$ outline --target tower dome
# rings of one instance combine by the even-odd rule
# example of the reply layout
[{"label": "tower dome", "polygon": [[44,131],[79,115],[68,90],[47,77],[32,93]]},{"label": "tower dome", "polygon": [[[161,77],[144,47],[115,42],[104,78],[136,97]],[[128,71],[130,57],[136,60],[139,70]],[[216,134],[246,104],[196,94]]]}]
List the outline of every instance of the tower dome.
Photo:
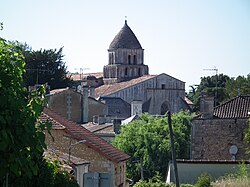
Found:
[{"label": "tower dome", "polygon": [[138,40],[133,32],[127,24],[127,22],[125,19],[125,24],[119,32],[114,38],[109,47],[108,52],[109,56],[108,65],[104,66],[103,73],[103,79],[105,84],[112,84],[118,82],[130,80],[148,74],[148,66],[144,64],[144,50],[141,46]]},{"label": "tower dome", "polygon": [[109,47],[109,50],[114,50],[119,48],[134,49],[142,49],[142,48],[138,40],[133,32],[127,24],[127,20],[125,20],[125,24],[124,25],[117,35],[115,37],[111,43]]}]

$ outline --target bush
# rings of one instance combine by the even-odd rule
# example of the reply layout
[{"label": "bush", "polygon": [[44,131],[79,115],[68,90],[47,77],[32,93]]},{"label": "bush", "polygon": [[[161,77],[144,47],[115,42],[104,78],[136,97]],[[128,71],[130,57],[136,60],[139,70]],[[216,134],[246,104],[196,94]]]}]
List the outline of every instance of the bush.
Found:
[{"label": "bush", "polygon": [[196,187],[194,185],[190,184],[181,184],[180,187]]},{"label": "bush", "polygon": [[195,185],[195,187],[211,187],[211,185],[212,179],[210,175],[206,174],[202,174],[198,179]]},{"label": "bush", "polygon": [[134,187],[173,187],[173,185],[165,183],[166,182],[154,182],[151,180],[147,181],[149,182],[142,180],[141,180],[135,184]]}]

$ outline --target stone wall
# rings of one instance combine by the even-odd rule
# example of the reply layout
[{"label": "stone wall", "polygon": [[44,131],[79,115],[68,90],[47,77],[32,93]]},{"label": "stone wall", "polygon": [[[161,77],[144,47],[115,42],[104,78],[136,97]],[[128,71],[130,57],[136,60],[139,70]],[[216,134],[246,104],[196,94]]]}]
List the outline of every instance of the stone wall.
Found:
[{"label": "stone wall", "polygon": [[169,103],[169,108],[172,113],[180,111],[183,107],[182,103],[181,103],[183,98],[184,101],[185,95],[185,83],[165,74],[160,75],[146,81],[140,83],[119,91],[115,93],[108,95],[111,97],[119,97],[126,101],[126,102],[130,103],[135,100],[141,100],[143,103],[151,99],[149,111],[148,110],[149,114],[160,114],[161,112],[161,107],[163,103]]},{"label": "stone wall", "polygon": [[[71,155],[85,160],[90,162],[89,172],[107,172],[111,173],[112,187],[116,187],[122,184],[126,185],[125,184],[125,179],[126,163],[124,162],[119,163],[115,163],[103,157],[100,153],[89,147],[83,143],[72,146],[71,153]],[[68,154],[70,142],[70,139],[64,130],[51,130],[52,135],[54,138],[54,142],[52,139],[50,135],[46,132],[46,144],[48,148],[55,149]],[[71,144],[73,144],[77,142],[74,138],[72,140]]]},{"label": "stone wall", "polygon": [[245,159],[249,159],[249,156],[246,155],[246,149],[249,149],[249,145],[244,144],[243,140],[245,131],[248,125],[247,123],[247,119],[197,119],[192,122],[193,126],[192,127],[192,136],[191,155],[192,159],[227,160],[231,160],[231,156],[229,150],[232,145],[236,145],[238,148],[238,152],[236,156],[237,160]]},{"label": "stone wall", "polygon": [[62,92],[57,94],[51,95],[48,96],[48,108],[56,112],[67,119],[68,119],[77,123],[82,123],[83,117],[82,115],[87,115],[85,118],[87,122],[93,120],[93,116],[98,115],[104,115],[107,113],[107,109],[105,104],[92,98],[88,98],[87,100],[88,104],[87,111],[83,111],[83,106],[81,94],[76,92],[72,90],[66,90]]}]

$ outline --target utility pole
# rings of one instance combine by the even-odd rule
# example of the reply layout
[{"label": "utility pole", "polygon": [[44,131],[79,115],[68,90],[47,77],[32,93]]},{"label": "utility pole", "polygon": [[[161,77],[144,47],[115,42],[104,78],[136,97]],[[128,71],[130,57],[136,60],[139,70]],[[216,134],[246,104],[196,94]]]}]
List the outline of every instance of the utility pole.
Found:
[{"label": "utility pole", "polygon": [[215,94],[215,105],[213,106],[216,106],[218,98],[218,68],[215,67],[211,69],[204,69],[202,70],[209,71],[215,71],[216,73],[216,79]]},{"label": "utility pole", "polygon": [[171,112],[169,111],[167,112],[168,118],[168,122],[170,137],[171,149],[172,159],[174,167],[174,168],[175,177],[176,187],[179,187],[179,183],[178,170],[176,161],[175,150],[173,136],[172,123],[171,116]]}]

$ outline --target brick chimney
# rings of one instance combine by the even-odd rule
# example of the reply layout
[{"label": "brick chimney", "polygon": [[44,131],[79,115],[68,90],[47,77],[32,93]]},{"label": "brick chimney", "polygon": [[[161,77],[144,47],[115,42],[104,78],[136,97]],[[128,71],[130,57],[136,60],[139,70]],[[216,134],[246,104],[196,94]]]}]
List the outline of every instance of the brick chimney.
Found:
[{"label": "brick chimney", "polygon": [[214,98],[213,96],[209,96],[203,93],[202,92],[200,99],[200,113],[201,111],[202,118],[206,119],[213,118],[214,104]]}]

